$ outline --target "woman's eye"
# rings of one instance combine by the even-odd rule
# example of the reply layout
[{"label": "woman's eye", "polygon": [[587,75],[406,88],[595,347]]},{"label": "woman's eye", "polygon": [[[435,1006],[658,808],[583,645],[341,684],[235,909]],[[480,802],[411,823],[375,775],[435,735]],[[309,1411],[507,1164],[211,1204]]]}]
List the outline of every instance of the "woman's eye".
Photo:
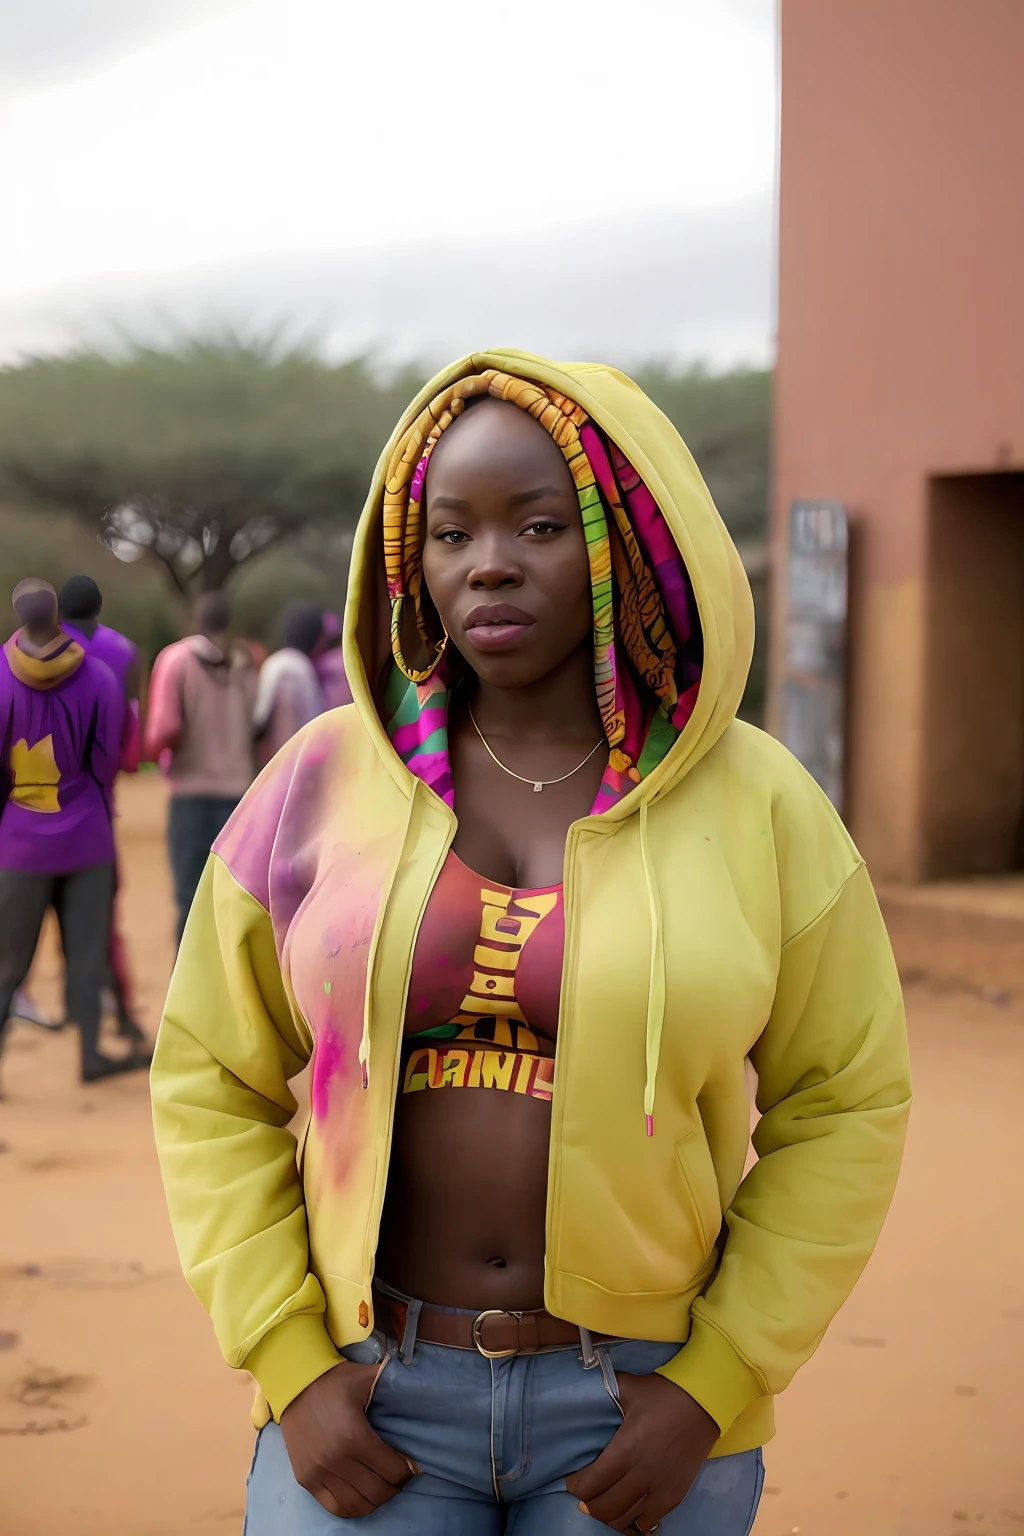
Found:
[{"label": "woman's eye", "polygon": [[540,536],[554,534],[562,531],[565,525],[554,520],[543,519],[530,524],[522,531],[526,534]]},{"label": "woman's eye", "polygon": [[469,535],[464,530],[452,529],[448,529],[436,535],[439,541],[445,542],[451,545],[460,545],[469,540]]}]

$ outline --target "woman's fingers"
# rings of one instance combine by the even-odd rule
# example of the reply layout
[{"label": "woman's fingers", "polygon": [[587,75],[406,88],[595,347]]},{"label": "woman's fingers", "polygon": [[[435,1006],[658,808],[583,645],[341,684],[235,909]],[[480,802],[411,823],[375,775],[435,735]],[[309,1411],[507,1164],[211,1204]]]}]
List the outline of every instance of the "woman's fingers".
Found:
[{"label": "woman's fingers", "polygon": [[391,1447],[364,1421],[365,1433],[359,1433],[350,1448],[350,1454],[395,1491],[402,1487],[414,1473],[415,1469],[409,1459]]},{"label": "woman's fingers", "polygon": [[376,1508],[387,1502],[400,1491],[399,1486],[381,1477],[369,1467],[357,1459],[349,1459],[338,1471],[353,1489],[369,1502],[370,1507]]},{"label": "woman's fingers", "polygon": [[603,1452],[592,1462],[564,1479],[568,1491],[589,1507],[596,1500],[631,1472],[633,1459],[621,1427],[612,1438]]},{"label": "woman's fingers", "polygon": [[[369,1513],[378,1506],[365,1495],[350,1477],[350,1468],[324,1471],[314,1497],[331,1513],[342,1518],[355,1518]],[[392,1497],[395,1490],[391,1489],[386,1497]]]},{"label": "woman's fingers", "polygon": [[625,1531],[636,1516],[645,1511],[649,1495],[644,1479],[631,1473],[598,1496],[579,1501],[585,1505],[587,1513],[594,1519],[619,1531]]}]

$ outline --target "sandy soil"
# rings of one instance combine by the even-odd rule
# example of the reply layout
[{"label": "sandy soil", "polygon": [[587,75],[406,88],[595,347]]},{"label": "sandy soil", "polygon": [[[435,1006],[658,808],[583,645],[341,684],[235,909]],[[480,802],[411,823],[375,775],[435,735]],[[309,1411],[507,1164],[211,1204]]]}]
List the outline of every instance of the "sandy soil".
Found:
[{"label": "sandy soil", "polygon": [[[83,1090],[76,1082],[76,1040],[15,1026],[2,1067],[8,1098],[0,1108],[0,1524],[5,1536],[215,1536],[240,1530],[250,1445],[248,1377],[222,1367],[206,1318],[179,1276],[152,1149],[145,1080],[141,1076]],[[1020,1374],[1024,1337],[1024,1233],[1021,1220],[1020,1104],[1024,1101],[1024,1011],[915,987],[909,998],[918,1097],[904,1175],[883,1239],[860,1287],[779,1407],[779,1434],[766,1453],[767,1481],[755,1536],[1010,1536],[1024,1530],[1024,1458],[1020,1457]],[[150,780],[128,785],[121,801],[126,923],[147,1026],[155,1027],[171,958],[171,904],[162,847],[163,791]],[[32,985],[39,1000],[56,1004],[59,967],[51,936],[37,963]]]}]

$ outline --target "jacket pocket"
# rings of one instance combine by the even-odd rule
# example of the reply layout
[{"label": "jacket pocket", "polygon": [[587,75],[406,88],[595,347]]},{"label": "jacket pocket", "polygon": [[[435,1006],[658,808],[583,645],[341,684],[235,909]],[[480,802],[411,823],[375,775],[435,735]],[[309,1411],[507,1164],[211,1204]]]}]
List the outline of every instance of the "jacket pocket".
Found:
[{"label": "jacket pocket", "polygon": [[703,1261],[710,1255],[720,1233],[722,1218],[721,1201],[713,1161],[701,1123],[699,1119],[695,1126],[675,1143],[676,1157],[681,1171],[703,1249]]}]

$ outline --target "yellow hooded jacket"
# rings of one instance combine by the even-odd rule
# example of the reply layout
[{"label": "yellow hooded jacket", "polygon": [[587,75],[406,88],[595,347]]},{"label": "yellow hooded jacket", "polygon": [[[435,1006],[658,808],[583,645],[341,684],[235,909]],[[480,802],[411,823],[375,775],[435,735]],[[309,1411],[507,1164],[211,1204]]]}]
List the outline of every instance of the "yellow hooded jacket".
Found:
[{"label": "yellow hooded jacket", "polygon": [[[862,860],[824,794],[778,742],[735,719],[749,664],[753,627],[749,589],[736,552],[692,459],[672,426],[632,382],[613,369],[497,350],[461,359],[432,382],[408,410],[379,464],[356,538],[343,646],[354,703],[314,721],[264,770],[210,858],[174,971],[152,1071],[156,1136],[182,1267],[212,1318],[225,1359],[257,1379],[256,1424],[275,1416],[373,1325],[371,1277],[388,1168],[406,994],[419,922],[456,830],[455,814],[396,755],[375,708],[370,685],[387,625],[379,549],[384,470],[392,449],[429,399],[453,380],[491,367],[551,386],[577,402],[622,450],[654,495],[692,579],[705,645],[695,712],[665,758],[615,806],[571,825],[565,849],[565,948],[550,1141],[545,1297],[550,1312],[598,1332],[681,1343],[663,1372],[704,1406],[723,1431],[715,1455],[756,1447],[772,1435],[772,1400],[814,1350],[860,1273],[878,1236],[898,1174],[910,1097],[901,991],[883,924]],[[758,1076],[757,1164],[743,1177],[750,1123],[743,1062],[749,1055]],[[644,1104],[657,1092],[656,1134],[648,1136]],[[306,1067],[300,1112],[289,1085]]]}]

